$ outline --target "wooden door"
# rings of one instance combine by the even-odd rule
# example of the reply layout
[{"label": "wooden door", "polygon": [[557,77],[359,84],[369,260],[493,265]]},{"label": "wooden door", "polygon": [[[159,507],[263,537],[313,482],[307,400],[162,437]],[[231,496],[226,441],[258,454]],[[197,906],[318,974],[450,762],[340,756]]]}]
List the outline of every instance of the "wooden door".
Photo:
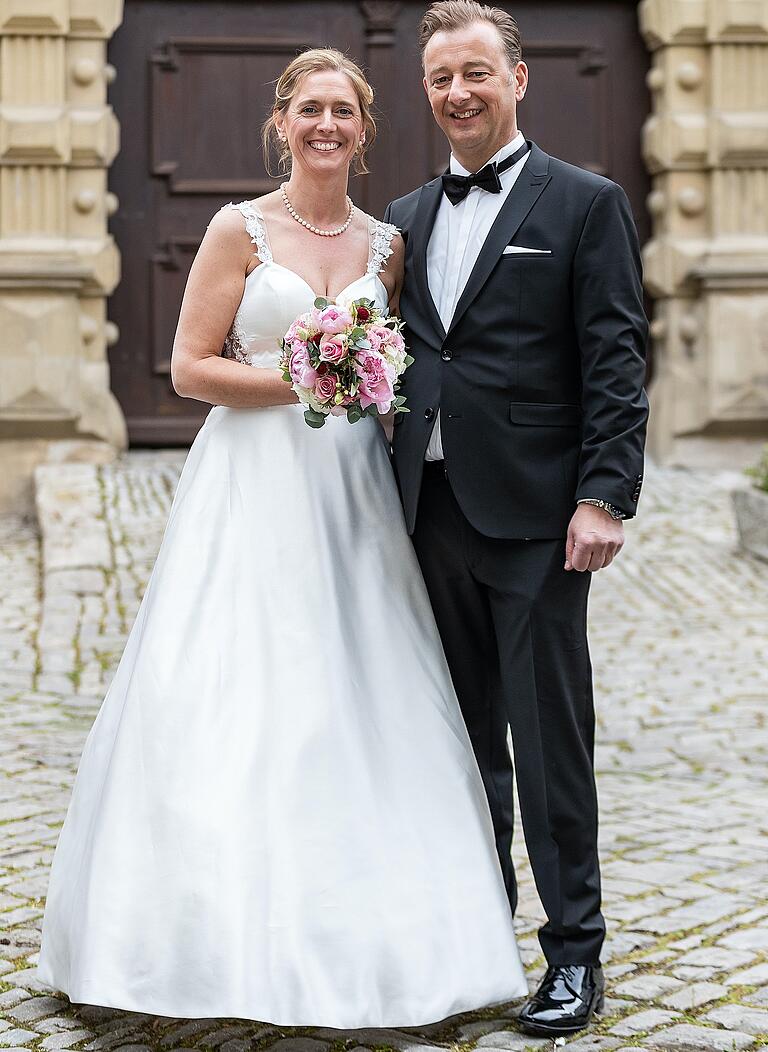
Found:
[{"label": "wooden door", "polygon": [[[388,202],[445,169],[448,150],[423,96],[416,29],[425,3],[385,1],[337,2],[303,0],[126,0],[124,22],[110,43],[110,60],[119,73],[109,95],[121,124],[121,150],[110,172],[110,185],[121,204],[110,225],[122,253],[122,279],[110,302],[110,314],[121,334],[110,354],[112,385],[126,415],[132,444],[179,445],[191,442],[208,408],[176,395],[170,382],[170,351],[186,276],[210,217],[227,201],[255,198],[278,185],[265,173],[259,131],[271,103],[274,80],[296,52],[308,46],[333,45],[363,63],[377,92],[379,139],[370,156],[371,175],[353,179],[350,192],[360,206],[380,216]],[[644,81],[648,58],[636,25],[636,4],[621,0],[560,3],[542,0],[498,5],[512,10],[520,26],[532,82],[518,118],[522,131],[550,153],[618,180],[628,192],[642,238],[649,233],[644,201],[649,186],[640,155],[640,131],[649,106]]]}]

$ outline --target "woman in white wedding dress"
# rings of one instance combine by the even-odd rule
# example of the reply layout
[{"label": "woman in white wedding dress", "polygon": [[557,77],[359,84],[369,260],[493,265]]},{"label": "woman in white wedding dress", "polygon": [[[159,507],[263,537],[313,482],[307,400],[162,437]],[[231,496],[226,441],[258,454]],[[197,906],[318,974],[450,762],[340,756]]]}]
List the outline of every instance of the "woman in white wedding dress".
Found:
[{"label": "woman in white wedding dress", "polygon": [[177,1017],[242,1017],[282,1024],[338,1027],[415,1026],[527,993],[482,784],[452,686],[424,586],[405,530],[382,427],[370,416],[354,425],[332,416],[321,430],[311,429],[277,366],[279,337],[318,294],[343,301],[366,296],[382,307],[396,302],[404,246],[395,230],[358,212],[345,197],[350,164],[375,131],[370,115],[371,91],[358,68],[338,52],[319,50],[299,55],[280,78],[269,127],[292,157],[286,207],[280,192],[224,209],[213,218],[189,276],[174,349],[173,376],[179,392],[214,404],[186,460],[159,555],[119,668],[87,740],[52,867],[39,966],[40,979],[80,1002]]}]

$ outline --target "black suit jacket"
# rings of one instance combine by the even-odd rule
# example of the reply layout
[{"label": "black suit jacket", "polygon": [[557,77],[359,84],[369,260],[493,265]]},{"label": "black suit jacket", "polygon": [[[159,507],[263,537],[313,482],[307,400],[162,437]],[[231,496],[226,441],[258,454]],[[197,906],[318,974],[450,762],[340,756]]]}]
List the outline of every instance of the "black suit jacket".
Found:
[{"label": "black suit jacket", "polygon": [[[411,413],[397,416],[392,448],[409,531],[414,529],[426,448],[439,408],[446,468],[456,498],[469,522],[484,535],[501,539],[563,537],[579,497],[603,498],[633,516],[640,493],[648,403],[643,389],[647,322],[644,314],[638,238],[626,196],[616,183],[551,157],[531,143],[531,153],[491,229],[457,305],[449,330],[446,334],[427,286],[426,249],[442,194],[440,178],[389,204],[385,219],[400,228],[406,243],[405,282],[400,304],[413,364],[405,374],[403,389]],[[508,244],[546,250],[547,254],[502,254]]]}]

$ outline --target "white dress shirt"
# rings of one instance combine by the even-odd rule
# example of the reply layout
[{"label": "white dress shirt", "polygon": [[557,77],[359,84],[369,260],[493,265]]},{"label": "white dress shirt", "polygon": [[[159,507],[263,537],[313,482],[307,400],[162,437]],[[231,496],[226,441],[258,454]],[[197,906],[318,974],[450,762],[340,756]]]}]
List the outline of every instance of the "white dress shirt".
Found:
[{"label": "white dress shirt", "polygon": [[[528,152],[500,177],[502,191],[496,195],[473,186],[466,197],[455,206],[443,195],[435,220],[427,251],[427,275],[429,289],[444,327],[448,331],[456,306],[491,228],[529,156]],[[426,461],[443,460],[440,419],[438,414],[426,453]],[[525,140],[519,131],[517,136],[494,155],[487,163],[502,161],[522,146]],[[451,154],[450,171],[455,174],[471,175]]]}]

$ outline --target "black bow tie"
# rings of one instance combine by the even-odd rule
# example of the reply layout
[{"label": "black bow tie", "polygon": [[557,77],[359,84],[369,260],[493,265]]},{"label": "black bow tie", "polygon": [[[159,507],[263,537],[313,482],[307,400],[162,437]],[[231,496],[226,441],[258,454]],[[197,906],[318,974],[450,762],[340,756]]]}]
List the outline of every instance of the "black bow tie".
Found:
[{"label": "black bow tie", "polygon": [[528,152],[530,146],[526,141],[520,148],[500,163],[491,162],[472,175],[464,176],[447,172],[442,175],[442,185],[444,194],[454,206],[465,198],[472,187],[476,186],[489,193],[499,193],[502,189],[499,175],[510,168]]}]

